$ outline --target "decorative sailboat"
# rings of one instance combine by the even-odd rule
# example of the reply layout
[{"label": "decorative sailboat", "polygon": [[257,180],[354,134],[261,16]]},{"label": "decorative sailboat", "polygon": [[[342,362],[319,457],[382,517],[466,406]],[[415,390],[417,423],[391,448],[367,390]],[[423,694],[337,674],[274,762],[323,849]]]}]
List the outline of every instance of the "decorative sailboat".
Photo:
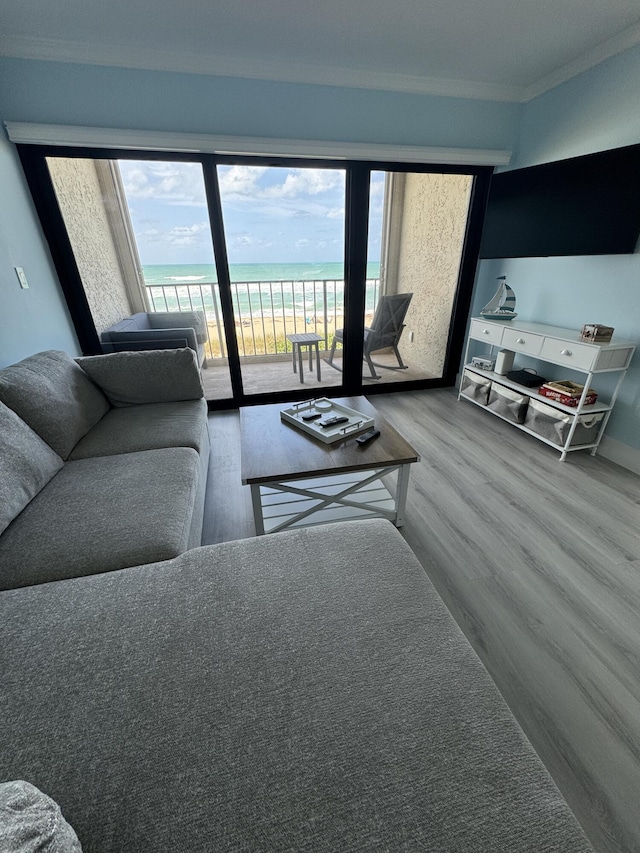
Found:
[{"label": "decorative sailboat", "polygon": [[501,276],[497,279],[500,283],[496,292],[492,299],[480,312],[481,316],[488,318],[508,320],[515,318],[517,314],[515,311],[516,303],[515,292],[506,284],[506,276]]}]

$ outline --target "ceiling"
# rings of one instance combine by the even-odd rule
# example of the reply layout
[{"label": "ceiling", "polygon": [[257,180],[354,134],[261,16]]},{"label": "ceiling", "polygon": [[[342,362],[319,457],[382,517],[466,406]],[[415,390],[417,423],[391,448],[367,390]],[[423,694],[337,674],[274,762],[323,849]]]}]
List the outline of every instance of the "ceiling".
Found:
[{"label": "ceiling", "polygon": [[0,7],[0,55],[218,75],[523,102],[640,42],[640,0],[433,0],[219,0],[49,0],[2,0]]}]

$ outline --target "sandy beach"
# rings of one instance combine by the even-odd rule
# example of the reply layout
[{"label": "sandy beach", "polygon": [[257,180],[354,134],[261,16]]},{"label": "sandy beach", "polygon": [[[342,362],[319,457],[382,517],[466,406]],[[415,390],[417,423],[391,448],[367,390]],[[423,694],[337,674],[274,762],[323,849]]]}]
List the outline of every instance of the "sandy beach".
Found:
[{"label": "sandy beach", "polygon": [[[236,321],[235,327],[241,355],[259,355],[291,352],[291,346],[286,339],[286,334],[313,332],[325,336],[325,326],[323,318],[318,315],[311,323],[300,317],[266,317],[254,317],[253,321],[247,318]],[[208,324],[211,348],[210,357],[220,357],[222,353],[216,323],[209,319]],[[330,348],[335,327],[342,328],[343,320],[341,314],[327,318],[325,348]],[[373,315],[369,314],[365,319],[366,324],[371,321]]]}]

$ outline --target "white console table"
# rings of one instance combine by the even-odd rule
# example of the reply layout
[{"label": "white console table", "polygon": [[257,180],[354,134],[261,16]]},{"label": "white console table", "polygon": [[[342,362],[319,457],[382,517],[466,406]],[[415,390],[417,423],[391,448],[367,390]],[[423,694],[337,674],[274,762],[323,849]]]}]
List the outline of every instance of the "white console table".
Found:
[{"label": "white console table", "polygon": [[[560,451],[562,461],[569,451],[589,449],[595,455],[627,369],[635,350],[634,342],[612,340],[608,345],[581,341],[579,331],[549,325],[527,322],[489,320],[480,317],[471,320],[464,360],[465,364],[460,385],[459,398],[484,405],[463,392],[464,370],[468,371],[497,385],[529,396],[570,417],[570,427],[564,443],[554,441],[519,423],[512,424]],[[567,368],[581,374],[580,380],[585,389],[576,408],[570,407],[548,398],[540,396],[535,388],[530,389],[509,380],[506,376],[472,366],[471,355],[490,355],[493,359],[495,351],[501,349],[515,353],[516,361],[513,368],[518,369],[517,354],[533,358],[540,362],[538,372],[544,375],[545,364]],[[597,433],[588,444],[574,442],[574,433],[584,415],[603,414]],[[604,374],[618,374],[613,388],[609,388],[594,404],[586,405],[585,400],[589,388],[599,391],[595,379]],[[489,409],[495,416],[502,416]]]}]

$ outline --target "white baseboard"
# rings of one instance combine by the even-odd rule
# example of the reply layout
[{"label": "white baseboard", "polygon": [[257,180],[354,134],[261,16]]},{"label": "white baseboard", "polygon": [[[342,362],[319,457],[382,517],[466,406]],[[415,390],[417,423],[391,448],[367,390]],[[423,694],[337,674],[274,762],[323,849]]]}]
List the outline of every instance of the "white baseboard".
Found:
[{"label": "white baseboard", "polygon": [[598,455],[611,461],[627,469],[636,474],[640,475],[640,449],[632,447],[608,436],[604,435],[598,448]]}]

